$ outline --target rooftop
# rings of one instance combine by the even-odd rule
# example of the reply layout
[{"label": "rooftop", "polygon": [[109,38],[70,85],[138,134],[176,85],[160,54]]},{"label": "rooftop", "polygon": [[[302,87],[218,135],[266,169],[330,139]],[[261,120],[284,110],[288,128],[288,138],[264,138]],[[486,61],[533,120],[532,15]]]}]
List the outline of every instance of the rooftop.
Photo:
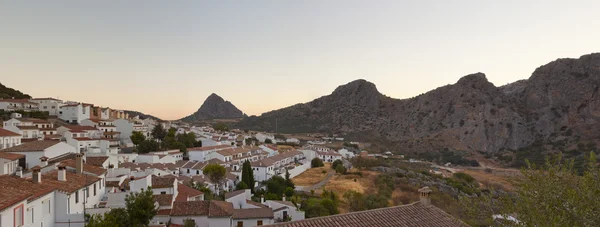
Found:
[{"label": "rooftop", "polygon": [[153,195],[154,200],[159,203],[160,206],[171,206],[173,201],[173,195],[171,194],[155,194],[157,195]]},{"label": "rooftop", "polygon": [[210,200],[212,201],[198,201],[176,202],[173,203],[173,207],[171,212],[171,216],[199,216],[220,217],[233,216],[233,205],[229,202]]},{"label": "rooftop", "polygon": [[234,197],[238,195],[244,194],[247,191],[245,190],[235,190],[237,191],[227,192],[225,195],[225,199],[228,199]]},{"label": "rooftop", "polygon": [[58,181],[58,171],[54,170],[49,172],[43,173],[42,176],[41,184],[46,186],[50,186],[55,188],[63,192],[72,193],[80,189],[93,184],[101,180],[101,178],[85,174],[77,174],[70,171],[66,171],[66,181]]},{"label": "rooftop", "polygon": [[175,178],[169,177],[161,177],[153,176],[152,179],[152,188],[170,188],[174,187]]},{"label": "rooftop", "polygon": [[23,158],[25,158],[25,155],[20,154],[16,154],[4,152],[0,152],[0,157],[1,159],[5,159],[13,161]]},{"label": "rooftop", "polygon": [[[87,162],[83,164],[83,171],[86,172],[91,173],[97,176],[105,175],[106,171],[107,170],[101,167],[89,164]],[[67,159],[69,160],[60,161],[60,164],[67,166],[67,167],[76,168],[76,160],[74,159]]]},{"label": "rooftop", "polygon": [[0,128],[0,137],[18,136],[22,136],[20,134],[16,133],[13,132],[2,128]]},{"label": "rooftop", "polygon": [[86,157],[86,163],[90,165],[96,166],[100,166],[99,167],[103,165],[109,157],[107,156],[96,156],[92,157]]},{"label": "rooftop", "polygon": [[235,209],[233,213],[233,218],[236,219],[248,219],[267,218],[274,218],[274,214],[272,209],[270,208],[250,208],[248,209]]},{"label": "rooftop", "polygon": [[27,199],[30,201],[52,192],[55,189],[52,187],[35,183],[30,180],[9,175],[0,175],[0,182],[3,182],[0,185],[0,211],[1,211],[19,202]]},{"label": "rooftop", "polygon": [[184,202],[188,200],[188,198],[192,197],[196,197],[204,194],[203,192],[199,191],[188,186],[184,184],[179,184],[178,187],[178,194],[175,200],[175,201],[180,202]]},{"label": "rooftop", "polygon": [[35,141],[29,142],[16,146],[2,150],[4,152],[31,152],[42,151],[59,143],[61,142],[57,140],[37,140]]},{"label": "rooftop", "polygon": [[434,206],[425,206],[417,202],[411,204],[385,208],[329,216],[275,224],[267,226],[292,227],[327,227],[331,226],[358,227],[370,226],[385,227],[410,227],[414,226],[433,227],[444,227],[467,226],[466,224],[446,213],[442,210]]}]

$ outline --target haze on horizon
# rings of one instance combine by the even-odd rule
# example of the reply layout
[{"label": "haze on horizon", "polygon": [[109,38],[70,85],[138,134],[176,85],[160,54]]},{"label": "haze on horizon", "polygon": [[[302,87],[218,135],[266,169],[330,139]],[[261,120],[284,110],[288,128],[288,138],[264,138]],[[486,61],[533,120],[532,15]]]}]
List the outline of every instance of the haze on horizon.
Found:
[{"label": "haze on horizon", "polygon": [[574,58],[600,50],[600,21],[597,16],[600,6],[600,1],[496,1],[329,1],[307,0],[303,1],[223,1],[209,3],[205,1],[111,1],[91,2],[71,1],[67,3],[13,1],[0,3],[0,83],[36,97],[56,97],[120,109],[136,110],[165,119],[178,119],[193,113],[211,93],[216,93],[250,115],[254,115],[308,101],[330,93],[338,86],[357,79],[365,79],[376,84],[381,93],[396,98],[409,98],[447,84],[455,83],[461,76],[481,71],[497,86],[528,78],[537,67],[559,58]]}]

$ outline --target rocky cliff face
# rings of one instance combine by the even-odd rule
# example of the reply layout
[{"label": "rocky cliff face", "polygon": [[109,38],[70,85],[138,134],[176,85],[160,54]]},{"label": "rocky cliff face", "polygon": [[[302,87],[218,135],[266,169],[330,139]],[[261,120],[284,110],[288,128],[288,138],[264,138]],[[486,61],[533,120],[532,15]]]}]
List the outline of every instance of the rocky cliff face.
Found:
[{"label": "rocky cliff face", "polygon": [[460,79],[456,84],[444,86],[413,98],[400,100],[387,97],[379,93],[374,84],[363,80],[358,80],[339,87],[330,95],[305,103],[266,113],[258,117],[246,118],[238,123],[238,127],[259,130],[274,131],[277,118],[279,132],[324,132],[337,133],[360,139],[379,140],[390,141],[397,149],[416,152],[426,150],[448,148],[465,151],[494,152],[506,149],[515,150],[528,146],[537,141],[554,141],[564,139],[559,136],[570,130],[569,136],[576,136],[596,140],[600,138],[600,134],[594,130],[600,121],[600,98],[597,93],[600,83],[600,54],[590,54],[577,59],[560,59],[538,68],[528,80],[522,80],[498,88],[488,81],[483,73],[468,75]]},{"label": "rocky cliff face", "polygon": [[213,93],[208,97],[197,111],[191,115],[180,120],[190,122],[194,121],[214,119],[225,119],[240,118],[244,116],[243,112],[236,107],[230,102],[225,100],[219,96]]}]

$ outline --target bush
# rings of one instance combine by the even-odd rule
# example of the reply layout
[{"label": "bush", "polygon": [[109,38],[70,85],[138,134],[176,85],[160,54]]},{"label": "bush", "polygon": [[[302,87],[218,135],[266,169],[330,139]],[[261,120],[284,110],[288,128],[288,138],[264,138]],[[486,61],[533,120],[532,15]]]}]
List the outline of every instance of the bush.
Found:
[{"label": "bush", "polygon": [[335,168],[336,170],[338,165],[344,166],[343,165],[343,161],[341,160],[337,160],[333,162],[331,168],[335,170]]},{"label": "bush", "polygon": [[324,165],[323,161],[322,160],[318,158],[315,158],[311,160],[311,168],[323,167]]},{"label": "bush", "polygon": [[487,168],[483,171],[487,173],[491,173],[494,171],[490,168]]},{"label": "bush", "polygon": [[327,173],[324,169],[321,173],[326,174]]},{"label": "bush", "polygon": [[346,168],[342,165],[338,165],[335,169],[336,172],[341,174],[345,174],[346,172]]},{"label": "bush", "polygon": [[472,183],[476,180],[473,177],[465,173],[459,172],[458,173],[454,173],[453,175],[455,178],[463,180],[468,183]]}]

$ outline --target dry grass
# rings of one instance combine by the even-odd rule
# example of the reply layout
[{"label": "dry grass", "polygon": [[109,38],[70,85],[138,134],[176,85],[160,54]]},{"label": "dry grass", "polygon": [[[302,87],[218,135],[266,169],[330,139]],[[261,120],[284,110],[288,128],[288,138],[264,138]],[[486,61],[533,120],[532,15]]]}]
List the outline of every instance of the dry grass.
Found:
[{"label": "dry grass", "polygon": [[510,181],[513,176],[510,174],[518,174],[513,171],[508,172],[498,169],[493,169],[491,173],[486,172],[483,170],[475,170],[467,169],[462,171],[463,172],[470,175],[476,179],[480,183],[481,183],[484,188],[499,189],[510,191],[514,190],[514,187]]},{"label": "dry grass", "polygon": [[323,173],[323,171],[327,171],[326,172],[331,170],[331,164],[329,163],[324,163],[325,165],[324,167],[314,168],[309,169],[303,173],[293,178],[292,179],[293,183],[298,186],[310,186],[318,183],[324,179],[327,175],[327,173]]},{"label": "dry grass", "polygon": [[[340,213],[349,213],[349,206],[343,198],[343,194],[348,191],[353,190],[361,193],[366,194],[376,191],[374,187],[374,181],[376,177],[379,173],[374,171],[368,171],[364,170],[362,171],[363,176],[352,174],[343,175],[339,174],[334,175],[330,180],[324,187],[325,190],[332,191],[336,194],[340,202],[338,206]],[[322,189],[315,192],[321,194],[322,193]],[[359,172],[358,170],[354,170],[350,172]],[[356,182],[353,180],[356,179]]]}]

